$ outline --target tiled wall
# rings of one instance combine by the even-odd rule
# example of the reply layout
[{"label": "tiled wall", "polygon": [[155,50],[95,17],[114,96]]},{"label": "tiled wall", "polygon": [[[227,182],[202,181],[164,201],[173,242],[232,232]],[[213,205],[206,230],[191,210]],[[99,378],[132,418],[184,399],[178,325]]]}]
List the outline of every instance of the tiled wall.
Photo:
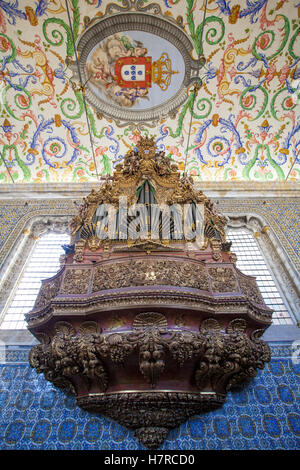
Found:
[{"label": "tiled wall", "polygon": [[[300,390],[299,386],[300,364],[295,364],[291,359],[291,344],[271,344],[272,360],[244,390],[229,393],[226,404],[220,410],[193,417],[179,428],[172,430],[161,449],[214,449],[232,449],[236,450],[259,449],[300,449],[300,410],[299,406]],[[84,411],[77,407],[72,396],[67,397],[34,371],[27,363],[28,347],[11,347],[7,349],[6,357],[8,362],[0,366],[0,449],[89,449],[126,450],[143,449],[131,432],[108,419]]]},{"label": "tiled wall", "polygon": [[[246,389],[239,392],[229,393],[226,404],[219,410],[192,418],[179,428],[172,431],[161,449],[300,449],[300,412],[299,408],[300,388],[299,383],[300,365],[292,362],[291,342],[283,342],[279,344],[272,344],[272,361],[257,376]],[[142,447],[133,436],[132,432],[105,418],[87,413],[76,407],[72,397],[67,397],[34,371],[28,364],[28,346],[9,346],[6,351],[6,363],[0,365],[0,449],[138,449]],[[235,200],[232,205],[225,201],[234,211],[234,204],[241,211],[263,214],[270,221],[284,248],[292,250],[294,255],[299,256],[299,244],[300,240],[298,199],[278,200],[267,200],[263,206],[260,200],[245,200]],[[24,220],[29,220],[31,212],[50,214],[73,214],[76,208],[70,200],[42,201],[31,201],[26,205],[20,201],[0,201],[0,251],[5,248],[4,243],[12,232],[16,236]]]},{"label": "tiled wall", "polygon": [[74,214],[76,211],[73,201],[55,200],[34,200],[30,201],[20,200],[13,201],[9,200],[1,200],[1,193],[0,195],[0,249],[4,244],[8,237],[16,228],[18,224],[22,225],[22,221],[27,221],[37,213],[50,214],[60,213],[62,209],[64,214]]}]

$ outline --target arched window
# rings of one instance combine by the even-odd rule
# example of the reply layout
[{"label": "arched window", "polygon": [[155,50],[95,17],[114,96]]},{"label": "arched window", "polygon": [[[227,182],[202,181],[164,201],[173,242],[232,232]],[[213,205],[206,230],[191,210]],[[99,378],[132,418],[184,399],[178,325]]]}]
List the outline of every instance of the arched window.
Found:
[{"label": "arched window", "polygon": [[14,289],[8,299],[4,308],[4,316],[1,324],[0,329],[26,329],[26,323],[24,319],[24,314],[30,311],[32,308],[41,285],[41,280],[53,276],[59,269],[59,261],[60,255],[64,253],[61,245],[69,243],[70,239],[69,235],[62,233],[47,233],[38,240],[35,245],[32,252],[20,273]]},{"label": "arched window", "polygon": [[274,310],[273,317],[273,324],[281,325],[294,324],[294,322],[285,304],[274,279],[267,265],[260,248],[255,238],[251,232],[245,229],[239,229],[237,230],[229,230],[227,234],[227,239],[232,241],[231,251],[237,255],[237,261],[236,266],[244,273],[256,277],[257,283],[265,302],[270,308]]}]

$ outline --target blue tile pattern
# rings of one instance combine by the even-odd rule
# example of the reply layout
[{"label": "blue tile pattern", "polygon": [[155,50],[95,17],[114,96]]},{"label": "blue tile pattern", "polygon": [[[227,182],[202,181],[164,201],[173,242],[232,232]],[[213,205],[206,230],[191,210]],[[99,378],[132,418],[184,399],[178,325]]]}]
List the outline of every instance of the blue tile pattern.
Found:
[{"label": "blue tile pattern", "polygon": [[279,203],[275,200],[262,207],[265,214],[275,220],[283,233],[298,256],[300,255],[300,208],[299,201],[295,200],[295,203],[291,203],[282,201]]},{"label": "blue tile pattern", "polygon": [[[221,409],[192,418],[180,427],[171,431],[168,438],[161,448],[181,450],[205,449],[214,450],[231,449],[236,450],[261,449],[300,449],[300,410],[299,406],[300,390],[299,384],[300,364],[293,364],[291,360],[291,344],[273,344],[271,348],[272,352],[272,361],[257,376],[248,387],[240,391],[229,393],[226,404]],[[87,449],[125,450],[144,449],[133,436],[133,433],[114,422],[101,416],[85,412],[76,406],[73,398],[56,389],[40,375],[30,368],[27,362],[29,347],[10,347],[6,352],[7,363],[0,365],[0,449]]]}]

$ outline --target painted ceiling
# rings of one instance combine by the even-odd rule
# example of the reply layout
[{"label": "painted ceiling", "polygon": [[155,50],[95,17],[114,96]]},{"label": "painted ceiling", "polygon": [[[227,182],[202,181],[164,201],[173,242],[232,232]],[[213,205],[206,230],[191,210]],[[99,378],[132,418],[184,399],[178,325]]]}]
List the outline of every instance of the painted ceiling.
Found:
[{"label": "painted ceiling", "polygon": [[[104,0],[41,0],[0,0],[0,183],[94,182],[112,173],[114,167],[136,143],[140,134],[154,136],[158,147],[196,181],[257,181],[300,180],[300,130],[299,107],[300,77],[300,0],[216,0],[208,0],[205,24],[202,29],[205,0],[156,0],[155,15],[179,26],[189,38],[192,48],[191,58],[196,60],[201,52],[201,36],[206,64],[198,71],[203,85],[197,93],[193,87],[187,89],[185,99],[171,116],[162,115],[145,123],[119,119],[100,113],[85,97],[87,85],[96,87],[110,105],[146,108],[154,99],[145,85],[135,89],[134,97],[131,88],[112,85],[112,72],[104,66],[111,65],[113,57],[145,57],[151,55],[153,61],[168,53],[173,68],[169,90],[180,88],[183,66],[166,37],[161,41],[150,37],[151,33],[136,35],[129,29],[95,46],[89,57],[91,71],[98,60],[97,54],[104,62],[89,84],[76,81],[73,65],[76,61],[78,42],[91,22],[126,12],[143,12],[154,15],[153,4],[147,0],[115,0],[114,5]],[[169,102],[160,86],[161,97],[155,100]],[[135,71],[143,77],[139,67]],[[132,73],[130,67],[124,73]]]}]

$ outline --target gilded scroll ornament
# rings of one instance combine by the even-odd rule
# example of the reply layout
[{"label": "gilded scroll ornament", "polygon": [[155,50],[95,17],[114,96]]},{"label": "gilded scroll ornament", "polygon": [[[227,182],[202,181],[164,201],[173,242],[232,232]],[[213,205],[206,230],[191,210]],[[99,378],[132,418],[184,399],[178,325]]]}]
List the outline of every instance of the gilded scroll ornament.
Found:
[{"label": "gilded scroll ornament", "polygon": [[216,292],[224,292],[237,291],[238,287],[237,276],[230,266],[230,268],[220,267],[214,268],[209,268],[208,272],[211,280],[212,289]]},{"label": "gilded scroll ornament", "polygon": [[118,288],[132,286],[155,285],[168,285],[193,287],[203,290],[209,290],[209,285],[207,275],[204,267],[198,264],[194,264],[185,262],[178,262],[169,260],[161,261],[152,260],[148,262],[140,260],[105,265],[96,268],[93,283],[93,292],[95,292],[106,289]]},{"label": "gilded scroll ornament", "polygon": [[67,269],[64,278],[61,291],[64,294],[82,294],[86,293],[88,289],[91,272],[89,269]]},{"label": "gilded scroll ornament", "polygon": [[[170,163],[170,159],[166,157],[164,152],[156,150],[154,138],[141,137],[138,142],[136,148],[128,152],[125,156],[123,162],[116,165],[116,171],[109,181],[105,181],[98,191],[94,189],[83,201],[78,214],[72,219],[70,227],[73,236],[81,229],[81,237],[87,239],[86,234],[89,230],[99,204],[112,205],[118,211],[121,196],[127,198],[127,205],[130,206],[138,201],[136,190],[147,180],[152,185],[158,204],[166,204],[170,206],[178,204],[182,207],[186,204],[204,204],[204,210],[205,236],[215,241],[225,243],[226,239],[225,234],[226,219],[218,213],[214,205],[202,192],[194,189],[192,178],[185,175],[181,175],[176,164]],[[94,237],[95,233],[91,233],[90,237]],[[80,253],[77,258],[80,259]]]}]

